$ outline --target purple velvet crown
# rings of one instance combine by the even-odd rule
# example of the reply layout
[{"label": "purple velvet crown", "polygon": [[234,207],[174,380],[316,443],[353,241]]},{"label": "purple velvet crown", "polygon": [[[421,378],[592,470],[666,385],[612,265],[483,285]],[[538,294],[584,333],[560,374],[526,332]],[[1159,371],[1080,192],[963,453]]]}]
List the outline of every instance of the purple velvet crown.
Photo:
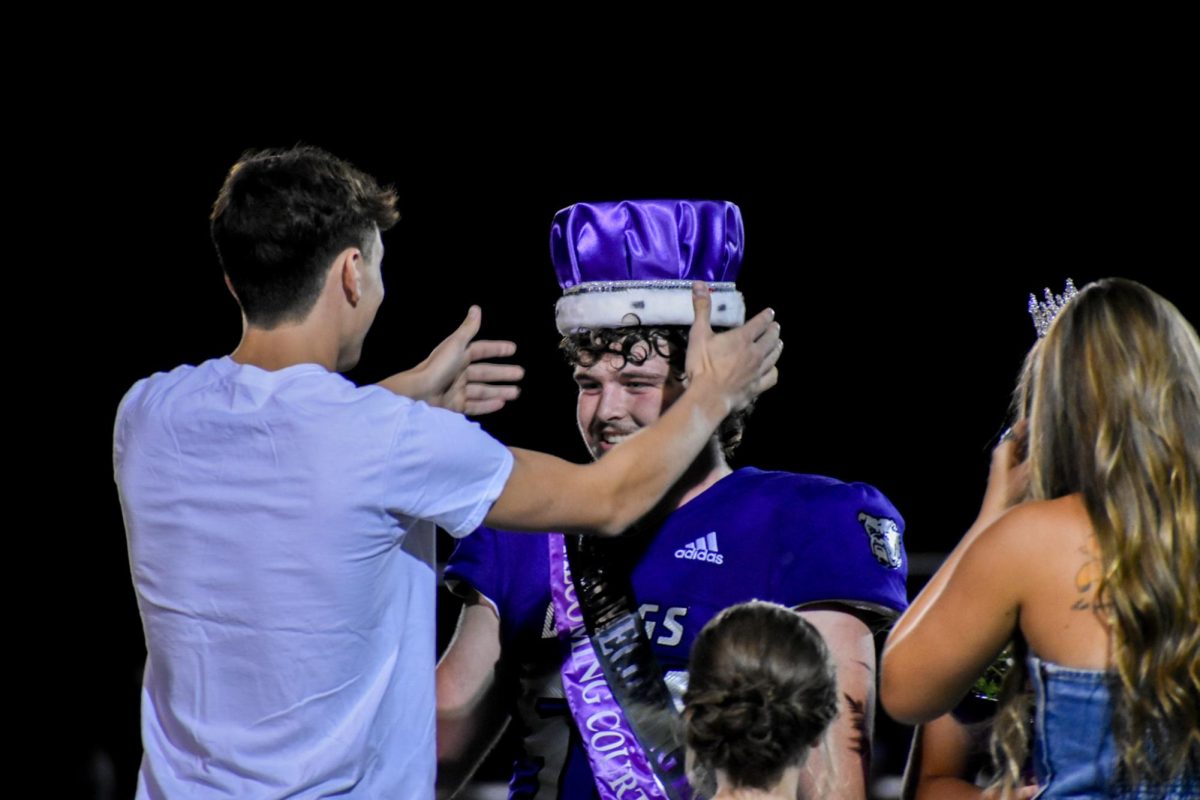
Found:
[{"label": "purple velvet crown", "polygon": [[713,327],[730,327],[742,324],[745,314],[744,301],[734,285],[744,252],[743,226],[739,208],[731,202],[702,200],[641,200],[576,204],[556,213],[550,236],[551,257],[564,295],[555,308],[559,332],[633,325],[690,325],[693,319],[690,284],[696,280],[708,281],[714,290],[712,320]]}]

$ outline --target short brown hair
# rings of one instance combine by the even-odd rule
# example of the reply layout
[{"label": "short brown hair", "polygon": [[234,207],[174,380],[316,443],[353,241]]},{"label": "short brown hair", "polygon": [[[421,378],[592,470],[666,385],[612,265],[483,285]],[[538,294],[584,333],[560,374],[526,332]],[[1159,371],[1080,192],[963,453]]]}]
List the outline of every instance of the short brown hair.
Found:
[{"label": "short brown hair", "polygon": [[284,150],[249,151],[231,168],[215,202],[211,216],[211,234],[220,261],[247,319],[258,327],[271,328],[283,322],[303,320],[317,301],[330,260],[347,247],[358,247],[370,257],[376,230],[388,230],[398,219],[395,193],[352,165],[316,147],[298,146]]}]

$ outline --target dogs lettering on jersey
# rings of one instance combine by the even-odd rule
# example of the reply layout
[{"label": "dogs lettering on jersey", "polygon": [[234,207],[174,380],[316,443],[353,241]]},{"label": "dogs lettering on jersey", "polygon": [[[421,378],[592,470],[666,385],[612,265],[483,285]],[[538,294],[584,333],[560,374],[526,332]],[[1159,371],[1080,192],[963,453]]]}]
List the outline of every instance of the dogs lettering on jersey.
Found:
[{"label": "dogs lettering on jersey", "polygon": [[[653,636],[660,623],[657,617],[660,605],[647,603],[639,606],[639,615],[643,620],[647,637],[657,644],[663,646],[678,646],[682,640],[684,628],[680,620],[688,614],[688,607],[668,607],[661,617],[661,632],[656,641]],[[554,609],[552,601],[547,607],[542,634],[543,639],[557,638],[554,620]]]}]

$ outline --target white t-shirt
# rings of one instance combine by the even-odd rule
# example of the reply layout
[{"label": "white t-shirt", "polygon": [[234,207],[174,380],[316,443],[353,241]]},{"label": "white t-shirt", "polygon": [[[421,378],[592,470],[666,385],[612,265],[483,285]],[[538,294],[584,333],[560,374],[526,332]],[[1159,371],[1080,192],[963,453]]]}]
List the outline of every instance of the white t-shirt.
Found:
[{"label": "white t-shirt", "polygon": [[269,372],[224,358],[155,375],[136,383],[119,406],[114,436],[114,465],[128,539],[132,574],[148,649],[142,696],[143,757],[137,797],[431,797],[435,775],[434,702],[435,620],[434,523],[461,537],[478,526],[506,483],[513,461],[508,450],[464,417],[372,387],[360,388],[314,364]]}]

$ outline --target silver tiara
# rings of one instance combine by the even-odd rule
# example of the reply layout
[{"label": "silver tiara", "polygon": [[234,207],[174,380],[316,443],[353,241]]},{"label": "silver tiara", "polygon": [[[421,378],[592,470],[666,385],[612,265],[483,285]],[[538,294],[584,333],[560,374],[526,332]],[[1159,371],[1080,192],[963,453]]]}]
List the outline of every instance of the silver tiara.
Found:
[{"label": "silver tiara", "polygon": [[1075,285],[1071,279],[1067,277],[1063,293],[1055,296],[1048,287],[1044,289],[1045,301],[1038,301],[1034,294],[1030,294],[1028,310],[1032,318],[1038,337],[1041,338],[1045,336],[1052,322],[1070,300],[1078,294]]}]

